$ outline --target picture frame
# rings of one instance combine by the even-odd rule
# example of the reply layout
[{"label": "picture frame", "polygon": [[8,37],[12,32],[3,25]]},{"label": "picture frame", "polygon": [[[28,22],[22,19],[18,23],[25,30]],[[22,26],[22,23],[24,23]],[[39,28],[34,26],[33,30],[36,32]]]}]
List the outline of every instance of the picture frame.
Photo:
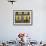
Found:
[{"label": "picture frame", "polygon": [[16,25],[32,25],[32,10],[13,10],[13,24]]}]

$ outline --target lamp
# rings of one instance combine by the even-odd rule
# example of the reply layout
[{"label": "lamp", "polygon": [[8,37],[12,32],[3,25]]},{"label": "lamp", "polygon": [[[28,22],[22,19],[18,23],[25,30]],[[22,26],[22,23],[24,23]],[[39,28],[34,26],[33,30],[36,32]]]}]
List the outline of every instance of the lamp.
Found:
[{"label": "lamp", "polygon": [[11,2],[12,4],[17,1],[14,0],[8,0],[8,2]]}]

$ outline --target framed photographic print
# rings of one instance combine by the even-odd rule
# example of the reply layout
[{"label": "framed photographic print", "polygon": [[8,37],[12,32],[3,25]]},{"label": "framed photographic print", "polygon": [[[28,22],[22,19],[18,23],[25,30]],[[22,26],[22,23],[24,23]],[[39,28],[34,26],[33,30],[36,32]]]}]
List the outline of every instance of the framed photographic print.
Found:
[{"label": "framed photographic print", "polygon": [[13,10],[13,24],[20,25],[32,25],[32,10]]}]

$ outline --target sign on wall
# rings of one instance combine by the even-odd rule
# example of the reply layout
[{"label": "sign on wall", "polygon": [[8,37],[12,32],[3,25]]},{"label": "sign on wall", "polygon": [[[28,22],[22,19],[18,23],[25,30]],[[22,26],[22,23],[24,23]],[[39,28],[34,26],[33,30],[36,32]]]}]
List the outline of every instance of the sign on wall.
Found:
[{"label": "sign on wall", "polygon": [[28,25],[28,24],[32,25],[32,10],[13,10],[13,24],[22,25]]}]

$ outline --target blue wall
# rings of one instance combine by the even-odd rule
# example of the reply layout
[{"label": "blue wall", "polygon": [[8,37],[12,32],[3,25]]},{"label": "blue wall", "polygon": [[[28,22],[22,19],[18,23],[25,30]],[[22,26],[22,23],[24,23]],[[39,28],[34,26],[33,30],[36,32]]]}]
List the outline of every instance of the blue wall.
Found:
[{"label": "blue wall", "polygon": [[[18,33],[20,32],[24,32],[30,34],[31,36],[30,37],[34,40],[38,40],[36,41],[44,40],[42,41],[46,40],[46,1],[44,0],[15,0],[17,1],[13,4],[15,5],[13,5],[6,0],[0,0],[0,41],[5,40],[5,41],[8,40],[15,40],[15,38],[16,38]],[[13,23],[13,10],[24,10],[22,9],[29,10],[33,10],[33,25],[31,26],[14,26]]]}]

